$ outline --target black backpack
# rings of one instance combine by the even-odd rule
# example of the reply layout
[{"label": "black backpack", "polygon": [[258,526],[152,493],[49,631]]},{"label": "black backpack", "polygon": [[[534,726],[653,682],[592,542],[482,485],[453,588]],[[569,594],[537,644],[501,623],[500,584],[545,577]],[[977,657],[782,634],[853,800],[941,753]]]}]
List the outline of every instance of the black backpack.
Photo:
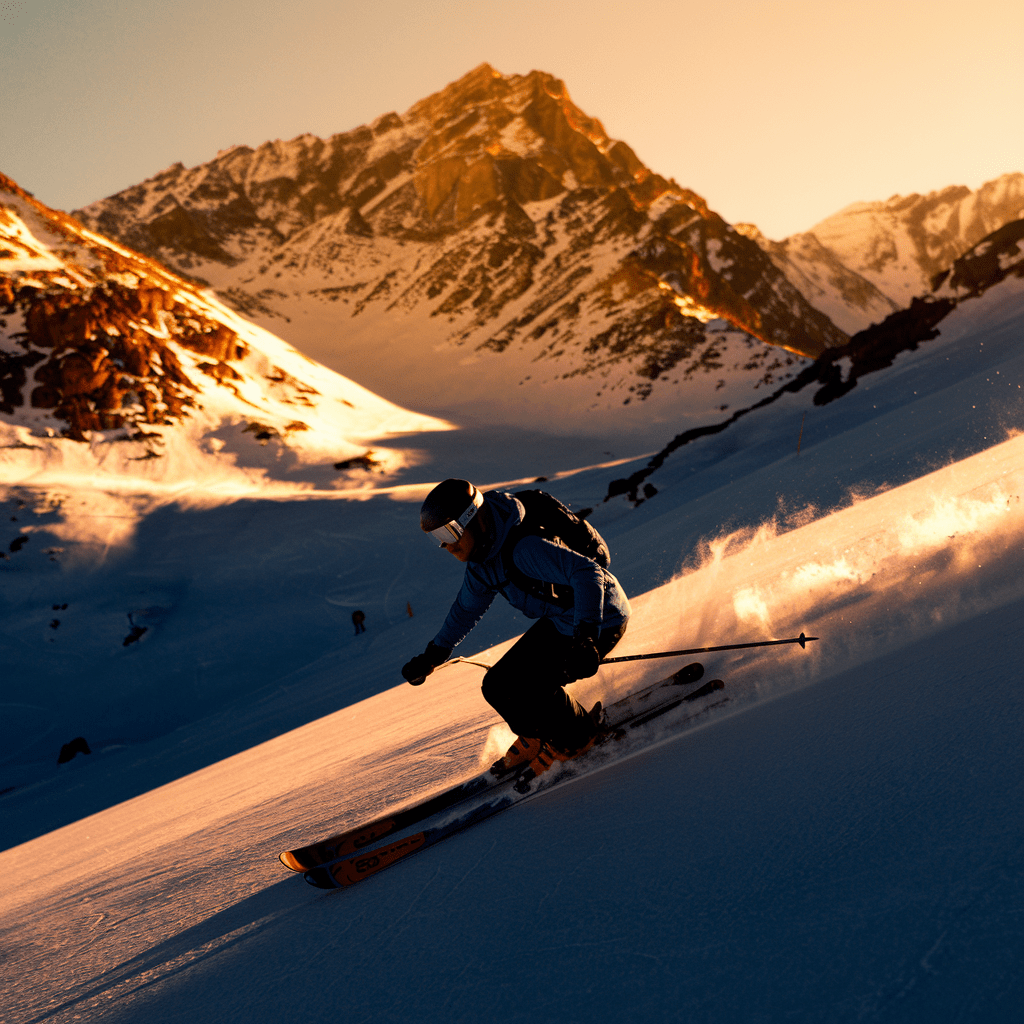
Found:
[{"label": "black backpack", "polygon": [[527,576],[514,564],[513,553],[517,544],[526,536],[537,536],[558,543],[592,560],[603,568],[609,568],[611,559],[608,546],[597,530],[584,519],[580,518],[554,497],[543,490],[533,489],[513,493],[522,504],[526,513],[521,523],[510,530],[500,552],[506,579],[528,594],[566,609],[574,605],[573,589],[568,584],[556,584]]}]

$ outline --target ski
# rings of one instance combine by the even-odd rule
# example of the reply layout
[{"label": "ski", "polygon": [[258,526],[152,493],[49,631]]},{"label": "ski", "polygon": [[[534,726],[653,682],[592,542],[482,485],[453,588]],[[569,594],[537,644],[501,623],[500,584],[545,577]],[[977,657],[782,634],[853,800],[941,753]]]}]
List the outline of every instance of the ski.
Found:
[{"label": "ski", "polygon": [[512,779],[507,779],[496,787],[503,790],[500,796],[493,794],[488,802],[477,806],[445,825],[427,829],[380,847],[365,851],[354,857],[319,866],[306,871],[304,877],[309,884],[325,889],[345,888],[377,873],[411,854],[434,845],[442,840],[494,815],[521,800],[528,794],[517,794],[512,788]]},{"label": "ski", "polygon": [[297,849],[283,852],[279,856],[280,861],[291,870],[301,872],[356,852],[383,838],[423,821],[436,814],[484,792],[500,781],[488,772],[453,787],[431,798],[367,824]]},{"label": "ski", "polygon": [[625,724],[629,728],[636,728],[646,724],[652,720],[673,710],[684,702],[691,702],[724,688],[724,680],[715,679],[709,681],[694,691],[632,718]]},{"label": "ski", "polygon": [[[607,742],[622,738],[628,729],[647,724],[655,718],[667,713],[686,701],[694,701],[725,687],[722,680],[712,680],[689,694],[650,706],[624,718],[618,717],[617,725],[609,728],[602,743],[577,760],[565,763],[559,771],[526,780],[526,775],[508,777],[497,783],[485,802],[442,824],[365,851],[355,856],[320,865],[306,871],[304,877],[309,884],[319,888],[345,888],[376,874],[412,854],[435,845],[443,840],[567,779],[575,777],[593,753]],[[704,707],[698,714],[703,714],[729,698]],[[627,703],[628,698],[611,707]]]},{"label": "ski", "polygon": [[[472,798],[483,795],[508,780],[494,776],[488,771],[416,804],[306,846],[283,852],[279,856],[281,863],[290,870],[301,872],[350,856],[379,841]],[[672,675],[613,703],[604,711],[608,728],[613,731],[642,714],[654,713],[650,717],[669,711],[686,698],[678,695],[678,687],[689,685],[700,680],[704,671],[700,663],[693,663],[682,668]]]}]

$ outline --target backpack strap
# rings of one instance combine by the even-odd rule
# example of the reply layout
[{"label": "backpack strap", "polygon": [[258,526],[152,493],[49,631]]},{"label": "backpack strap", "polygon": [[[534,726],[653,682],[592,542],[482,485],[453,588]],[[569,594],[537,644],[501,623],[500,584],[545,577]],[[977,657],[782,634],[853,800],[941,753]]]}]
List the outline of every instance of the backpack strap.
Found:
[{"label": "backpack strap", "polygon": [[[524,520],[508,531],[499,553],[506,581],[527,594],[566,610],[574,607],[574,593],[571,585],[554,583],[530,577],[515,564],[513,555],[518,543],[527,536],[536,536],[562,546],[589,559],[605,569],[610,565],[610,553],[606,543],[598,532],[589,522],[577,516],[553,496],[539,489],[513,492],[524,508]],[[504,585],[500,584],[490,589],[504,591]],[[474,574],[480,582],[485,583],[478,574]]]},{"label": "backpack strap", "polygon": [[[514,584],[520,590],[545,602],[566,609],[572,608],[574,604],[574,590],[567,584],[555,584],[531,577],[526,574],[515,565],[513,555],[516,546],[520,540],[529,535],[537,536],[517,527],[510,534],[500,552],[502,567],[505,577],[505,582],[494,585],[488,583],[472,565],[467,566],[467,570],[480,584],[493,592],[501,592],[506,598],[505,589],[508,584]],[[514,531],[517,535],[511,536]]]},{"label": "backpack strap", "polygon": [[506,579],[524,592],[549,604],[553,604],[566,610],[574,606],[574,591],[569,584],[557,584],[528,576],[514,563],[514,551],[519,542],[527,536],[538,536],[559,544],[559,538],[551,536],[530,529],[528,524],[522,523],[510,531],[501,549],[502,564]]}]

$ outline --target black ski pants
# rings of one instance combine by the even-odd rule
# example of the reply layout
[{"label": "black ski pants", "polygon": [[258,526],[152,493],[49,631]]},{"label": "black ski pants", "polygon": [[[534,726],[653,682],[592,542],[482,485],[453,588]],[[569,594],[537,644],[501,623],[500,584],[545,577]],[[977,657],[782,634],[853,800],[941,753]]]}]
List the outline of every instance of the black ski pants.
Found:
[{"label": "black ski pants", "polygon": [[[588,713],[564,688],[571,681],[562,664],[574,639],[559,632],[549,619],[541,617],[485,675],[482,685],[483,696],[517,735],[545,740],[558,747],[574,750],[588,739],[592,731]],[[600,656],[605,657],[621,638],[626,628],[626,622],[601,630],[597,645]]]}]

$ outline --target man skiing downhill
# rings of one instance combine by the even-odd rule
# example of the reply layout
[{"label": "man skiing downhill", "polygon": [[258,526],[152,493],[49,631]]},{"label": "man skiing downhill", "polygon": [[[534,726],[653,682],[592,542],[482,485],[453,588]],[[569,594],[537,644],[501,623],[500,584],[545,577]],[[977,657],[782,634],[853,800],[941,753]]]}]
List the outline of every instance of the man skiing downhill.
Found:
[{"label": "man skiing downhill", "polygon": [[[629,602],[617,579],[607,570],[607,550],[599,535],[544,492],[480,492],[470,481],[449,478],[430,491],[421,508],[420,527],[466,567],[463,585],[441,629],[423,652],[402,666],[402,676],[416,685],[443,663],[482,617],[498,592],[527,617],[538,620],[484,676],[482,694],[519,737],[491,770],[498,775],[529,765],[538,775],[556,760],[567,760],[589,749],[599,734],[599,721],[563,689],[571,682],[595,675],[601,661],[623,636],[630,613]],[[567,544],[565,535],[553,533],[559,521],[569,524],[563,532],[583,536],[590,544],[585,555]],[[556,513],[542,523],[546,510],[555,507]]]}]

